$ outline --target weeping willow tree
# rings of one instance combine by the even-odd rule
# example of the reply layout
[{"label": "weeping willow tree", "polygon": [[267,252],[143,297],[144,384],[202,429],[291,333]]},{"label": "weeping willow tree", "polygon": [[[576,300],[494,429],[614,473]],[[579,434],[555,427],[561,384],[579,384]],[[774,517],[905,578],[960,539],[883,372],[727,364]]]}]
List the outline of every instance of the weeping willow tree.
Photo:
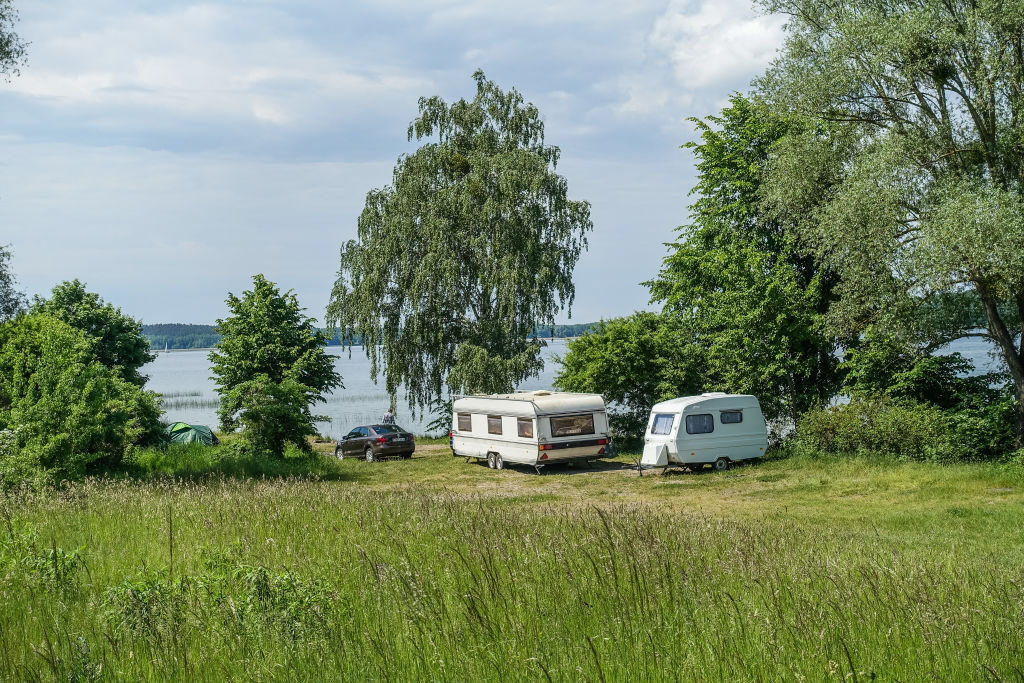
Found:
[{"label": "weeping willow tree", "polygon": [[443,398],[446,388],[462,393],[507,391],[542,370],[541,341],[529,338],[535,327],[554,324],[555,315],[572,304],[575,291],[571,275],[592,227],[589,202],[569,200],[566,179],[556,173],[560,150],[546,143],[540,112],[514,89],[505,92],[477,70],[475,98],[449,104],[437,96],[419,99],[419,115],[408,128],[408,140],[429,140],[412,153],[398,159],[390,186],[370,191],[358,222],[358,238],[342,246],[338,278],[331,294],[327,319],[349,347],[359,338],[370,359],[373,378],[382,374],[392,398],[404,386],[410,408],[422,410]]},{"label": "weeping willow tree", "polygon": [[[981,336],[993,341],[1016,392],[1018,441],[1024,436],[1024,118],[1024,3],[1020,0],[844,0],[827,4],[811,0],[766,0],[767,10],[788,14],[786,45],[759,85],[762,93],[790,116],[806,118],[802,134],[789,136],[777,146],[768,196],[780,210],[803,221],[804,235],[823,260],[843,274],[839,301],[832,309],[833,323],[854,332],[869,328],[919,337],[934,346],[965,336]],[[976,319],[965,304],[973,302],[984,313],[985,329],[971,329]]]}]

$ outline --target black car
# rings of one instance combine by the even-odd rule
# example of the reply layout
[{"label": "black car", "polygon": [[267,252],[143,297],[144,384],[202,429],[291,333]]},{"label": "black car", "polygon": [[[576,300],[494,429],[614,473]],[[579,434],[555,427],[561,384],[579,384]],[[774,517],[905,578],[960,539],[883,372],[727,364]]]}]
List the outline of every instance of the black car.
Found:
[{"label": "black car", "polygon": [[396,425],[387,425],[377,424],[354,428],[337,442],[334,455],[339,459],[346,457],[359,457],[369,462],[388,457],[410,458],[416,449],[413,435]]}]

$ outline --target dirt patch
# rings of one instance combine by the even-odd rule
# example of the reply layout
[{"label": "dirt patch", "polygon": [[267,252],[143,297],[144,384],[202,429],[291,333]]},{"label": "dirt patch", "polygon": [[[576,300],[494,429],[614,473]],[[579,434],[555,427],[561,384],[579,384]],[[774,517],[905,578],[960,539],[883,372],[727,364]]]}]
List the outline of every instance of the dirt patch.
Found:
[{"label": "dirt patch", "polygon": [[445,444],[428,444],[424,445],[416,445],[416,453],[431,454],[436,454],[450,451],[450,447]]}]

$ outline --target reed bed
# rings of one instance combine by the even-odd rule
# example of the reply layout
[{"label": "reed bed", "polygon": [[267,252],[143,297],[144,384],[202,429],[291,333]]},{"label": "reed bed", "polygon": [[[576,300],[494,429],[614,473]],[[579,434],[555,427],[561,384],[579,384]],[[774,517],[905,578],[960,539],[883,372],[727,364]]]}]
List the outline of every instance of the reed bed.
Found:
[{"label": "reed bed", "polygon": [[[494,680],[609,681],[666,680],[1024,680],[1024,573],[1016,555],[999,553],[1000,541],[1020,541],[1019,533],[977,545],[958,537],[911,543],[875,529],[869,520],[823,526],[781,509],[742,519],[645,503],[622,504],[573,500],[537,504],[536,492],[496,495],[433,487],[381,489],[367,485],[373,465],[352,462],[351,478],[326,481],[313,477],[250,479],[228,477],[91,480],[59,490],[14,492],[0,502],[0,666],[5,680]],[[559,483],[556,475],[534,481]]]}]

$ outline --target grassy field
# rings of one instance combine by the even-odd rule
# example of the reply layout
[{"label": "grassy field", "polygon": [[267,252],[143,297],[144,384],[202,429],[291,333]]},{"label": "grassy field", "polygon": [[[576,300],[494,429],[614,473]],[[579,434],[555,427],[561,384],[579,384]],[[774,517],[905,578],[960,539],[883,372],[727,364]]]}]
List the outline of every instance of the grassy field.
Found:
[{"label": "grassy field", "polygon": [[492,471],[451,457],[444,446],[425,446],[411,461],[291,460],[284,464],[230,463],[210,448],[145,454],[129,474],[75,484],[59,491],[13,493],[0,503],[0,680],[321,680],[325,679],[634,681],[917,680],[1024,681],[1024,479],[1019,466],[894,464],[868,460],[781,458],[720,473],[638,475],[625,456],[590,468]]}]

